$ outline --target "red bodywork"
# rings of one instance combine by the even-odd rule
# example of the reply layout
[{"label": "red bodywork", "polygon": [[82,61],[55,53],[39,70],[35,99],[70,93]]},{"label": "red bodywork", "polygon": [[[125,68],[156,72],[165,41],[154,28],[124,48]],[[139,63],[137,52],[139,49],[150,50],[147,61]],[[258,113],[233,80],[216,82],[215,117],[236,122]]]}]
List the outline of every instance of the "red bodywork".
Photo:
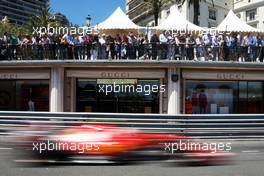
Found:
[{"label": "red bodywork", "polygon": [[31,143],[41,143],[46,142],[46,147],[52,143],[53,150],[48,150],[47,148],[41,152],[37,151],[41,158],[44,154],[48,157],[67,157],[71,158],[73,156],[86,157],[104,157],[110,160],[133,160],[131,161],[140,160],[156,160],[187,159],[202,160],[207,162],[216,159],[225,159],[232,155],[219,151],[186,149],[185,151],[177,151],[173,153],[164,150],[166,144],[172,144],[179,143],[179,141],[188,143],[191,138],[182,135],[166,134],[146,133],[140,130],[129,128],[120,127],[112,125],[82,125],[78,126],[61,129],[46,130],[47,134],[45,135],[34,135],[25,140],[20,138],[20,142],[25,146],[25,141],[27,141],[27,145],[30,151],[32,148]]}]

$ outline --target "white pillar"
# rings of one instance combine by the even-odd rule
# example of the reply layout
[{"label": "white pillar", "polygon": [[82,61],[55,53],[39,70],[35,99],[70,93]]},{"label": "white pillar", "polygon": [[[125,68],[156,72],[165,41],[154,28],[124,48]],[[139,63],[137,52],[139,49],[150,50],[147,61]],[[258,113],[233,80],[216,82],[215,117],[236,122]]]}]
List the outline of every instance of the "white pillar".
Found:
[{"label": "white pillar", "polygon": [[50,90],[50,112],[63,112],[64,108],[64,100],[63,102],[64,96],[64,68],[58,67],[54,67],[51,69],[51,73]]},{"label": "white pillar", "polygon": [[[169,68],[168,71],[168,114],[180,114],[180,74],[176,68]],[[178,75],[178,81],[173,81],[172,79],[172,75],[175,75],[173,74]]]}]

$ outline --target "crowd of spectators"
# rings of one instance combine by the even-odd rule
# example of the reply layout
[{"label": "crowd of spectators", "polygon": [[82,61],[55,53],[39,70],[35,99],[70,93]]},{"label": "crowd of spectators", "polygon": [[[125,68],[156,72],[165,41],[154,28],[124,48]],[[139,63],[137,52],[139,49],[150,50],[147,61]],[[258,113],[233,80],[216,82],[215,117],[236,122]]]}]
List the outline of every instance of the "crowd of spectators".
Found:
[{"label": "crowd of spectators", "polygon": [[258,61],[263,63],[264,49],[264,37],[258,34],[252,34],[228,33],[216,35],[212,35],[208,33],[199,35],[183,34],[174,34],[168,31],[164,31],[159,34],[154,32],[152,35],[138,34],[131,32],[123,35],[117,34],[114,36],[102,34],[71,35],[67,34],[63,35],[46,34],[41,36],[33,35],[21,35],[17,36],[6,32],[3,36],[0,36],[0,60],[86,60],[94,60],[117,59],[115,60],[128,59],[171,60],[184,60],[213,61],[237,61],[244,62],[249,61],[254,62]]}]

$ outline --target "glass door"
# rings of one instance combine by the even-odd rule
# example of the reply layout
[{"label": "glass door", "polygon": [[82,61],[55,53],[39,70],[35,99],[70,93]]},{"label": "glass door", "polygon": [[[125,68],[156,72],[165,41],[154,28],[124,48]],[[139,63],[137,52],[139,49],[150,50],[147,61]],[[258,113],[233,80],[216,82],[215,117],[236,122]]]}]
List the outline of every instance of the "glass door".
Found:
[{"label": "glass door", "polygon": [[261,82],[248,82],[248,113],[253,113],[251,114],[259,113],[263,113],[263,83]]}]

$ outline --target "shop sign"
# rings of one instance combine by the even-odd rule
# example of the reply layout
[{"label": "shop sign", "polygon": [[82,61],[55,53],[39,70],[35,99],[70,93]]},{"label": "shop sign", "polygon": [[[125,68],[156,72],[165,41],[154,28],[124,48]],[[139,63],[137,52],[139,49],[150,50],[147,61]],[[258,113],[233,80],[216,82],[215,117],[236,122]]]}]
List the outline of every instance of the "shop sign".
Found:
[{"label": "shop sign", "polygon": [[17,79],[18,77],[18,75],[14,73],[0,73],[0,79]]},{"label": "shop sign", "polygon": [[217,79],[226,80],[244,80],[245,76],[243,73],[217,73]]},{"label": "shop sign", "polygon": [[128,84],[126,85],[131,84],[135,84],[137,83],[137,79],[97,79],[97,84],[103,84],[107,85],[120,84],[118,85],[124,84]]},{"label": "shop sign", "polygon": [[129,78],[130,76],[128,72],[102,72],[101,75],[102,78]]}]

